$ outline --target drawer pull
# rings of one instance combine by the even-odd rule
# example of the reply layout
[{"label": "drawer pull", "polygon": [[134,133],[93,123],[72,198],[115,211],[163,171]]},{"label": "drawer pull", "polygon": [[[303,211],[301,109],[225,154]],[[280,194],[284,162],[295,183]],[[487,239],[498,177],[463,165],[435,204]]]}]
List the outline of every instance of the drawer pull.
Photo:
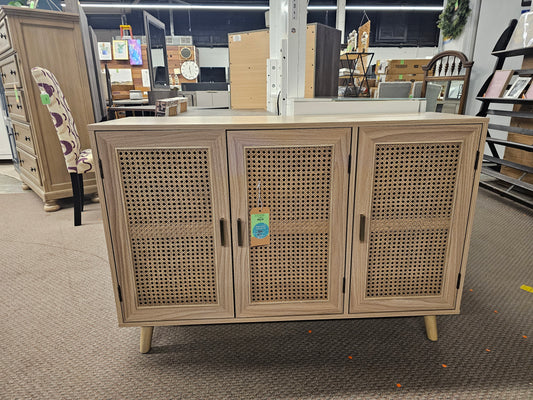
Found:
[{"label": "drawer pull", "polygon": [[219,221],[220,237],[220,244],[223,248],[226,244],[225,235],[225,221],[222,217]]},{"label": "drawer pull", "polygon": [[22,105],[18,104],[17,103],[17,107],[16,105],[17,109],[22,109],[23,108]]},{"label": "drawer pull", "polygon": [[18,132],[15,130],[13,130],[15,137],[18,137],[20,135],[19,132]]},{"label": "drawer pull", "polygon": [[243,239],[242,224],[242,220],[239,218],[237,221],[237,232],[238,246],[241,247],[243,246]]},{"label": "drawer pull", "polygon": [[12,75],[16,75],[16,71],[12,70],[10,70],[10,74]]},{"label": "drawer pull", "polygon": [[25,137],[25,141],[29,141],[32,139],[30,137],[26,136]]},{"label": "drawer pull", "polygon": [[1,77],[3,78],[7,77],[7,74],[3,73],[1,73]]},{"label": "drawer pull", "polygon": [[36,168],[32,167],[30,169],[31,172],[36,172]]},{"label": "drawer pull", "polygon": [[12,105],[8,103],[7,105],[9,110],[11,110],[12,106]]},{"label": "drawer pull", "polygon": [[366,219],[365,215],[361,214],[360,215],[360,221],[359,234],[359,238],[360,242],[364,242],[365,240],[365,231]]},{"label": "drawer pull", "polygon": [[24,160],[22,159],[20,159],[19,162],[20,165],[23,165],[24,164]]},{"label": "drawer pull", "polygon": [[0,33],[0,38],[6,39],[7,37],[7,35],[2,33]]}]

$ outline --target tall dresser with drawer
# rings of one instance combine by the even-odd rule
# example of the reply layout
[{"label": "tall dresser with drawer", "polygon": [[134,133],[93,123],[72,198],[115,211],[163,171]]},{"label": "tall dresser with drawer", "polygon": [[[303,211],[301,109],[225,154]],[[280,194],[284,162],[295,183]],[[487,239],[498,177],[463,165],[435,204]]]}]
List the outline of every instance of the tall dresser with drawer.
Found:
[{"label": "tall dresser with drawer", "polygon": [[[80,137],[82,148],[89,148],[87,125],[94,122],[87,70],[79,25],[79,15],[69,13],[4,6],[0,8],[0,74],[5,90],[7,109],[13,127],[19,164],[19,171],[25,187],[33,190],[44,202],[44,210],[49,211],[59,210],[58,199],[72,196],[71,180],[66,168],[60,144],[48,110],[42,104],[39,91],[31,75],[31,68],[38,66],[51,70],[57,78],[71,109]],[[96,193],[95,174],[88,173],[84,180],[85,194]]]}]

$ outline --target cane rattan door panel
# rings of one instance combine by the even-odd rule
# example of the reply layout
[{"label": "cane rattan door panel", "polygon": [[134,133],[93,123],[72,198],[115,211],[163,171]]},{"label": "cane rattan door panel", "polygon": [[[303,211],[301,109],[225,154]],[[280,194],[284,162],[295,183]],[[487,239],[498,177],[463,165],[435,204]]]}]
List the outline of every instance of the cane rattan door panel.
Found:
[{"label": "cane rattan door panel", "polygon": [[481,126],[464,125],[460,126],[448,126],[361,128],[359,132],[354,238],[352,260],[352,273],[350,299],[350,312],[454,309],[458,277],[461,269],[464,243],[475,173],[474,166],[481,133]]},{"label": "cane rattan door panel", "polygon": [[100,135],[97,143],[102,165],[113,248],[118,280],[123,296],[122,313],[125,322],[233,317],[233,310],[231,264],[231,251],[229,231],[229,205],[224,131],[208,132],[195,130],[184,133],[154,133],[148,136],[137,133]]},{"label": "cane rattan door panel", "polygon": [[[241,317],[341,313],[343,306],[342,283],[345,267],[345,246],[348,190],[348,157],[352,131],[347,128],[333,129],[303,129],[270,131],[228,132],[231,198],[234,233],[241,234],[241,238],[234,236],[234,269],[236,293],[236,316]],[[249,234],[250,230],[249,211],[259,205],[270,208],[270,244],[254,247],[250,246]]]}]

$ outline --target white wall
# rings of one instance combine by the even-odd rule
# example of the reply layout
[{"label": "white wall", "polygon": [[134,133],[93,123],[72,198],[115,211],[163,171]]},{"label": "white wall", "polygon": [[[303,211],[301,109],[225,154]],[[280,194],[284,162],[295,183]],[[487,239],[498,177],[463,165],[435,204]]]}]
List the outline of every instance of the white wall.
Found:
[{"label": "white wall", "polygon": [[[503,8],[501,0],[481,0],[480,16],[478,26],[473,54],[474,65],[473,65],[467,104],[465,113],[471,115],[477,114],[481,105],[475,98],[487,78],[492,74],[497,59],[491,53],[498,39],[508,25],[511,19],[518,19],[521,14],[521,0],[507,0]],[[520,69],[522,62],[523,56],[508,58],[503,68],[506,69]],[[496,124],[509,125],[509,118],[505,117],[501,117],[491,116],[491,122]],[[506,139],[508,133],[491,130],[491,136],[497,138]],[[513,105],[495,105],[490,108],[498,108],[504,110],[512,110]],[[504,150],[504,146],[496,146],[501,157]],[[487,146],[485,153],[490,154]]]},{"label": "white wall", "polygon": [[224,67],[226,72],[226,80],[229,81],[228,77],[229,63],[229,48],[225,47],[208,48],[198,47],[199,67]]}]

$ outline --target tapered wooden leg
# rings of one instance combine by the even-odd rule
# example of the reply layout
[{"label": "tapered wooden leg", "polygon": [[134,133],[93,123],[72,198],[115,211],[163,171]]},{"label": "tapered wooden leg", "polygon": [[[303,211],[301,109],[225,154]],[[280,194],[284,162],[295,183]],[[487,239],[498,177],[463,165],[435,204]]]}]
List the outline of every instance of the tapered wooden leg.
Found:
[{"label": "tapered wooden leg", "polygon": [[426,333],[429,340],[433,341],[437,341],[438,340],[437,327],[437,323],[436,316],[424,316],[425,325],[426,329]]},{"label": "tapered wooden leg", "polygon": [[149,352],[151,348],[151,344],[153,331],[154,327],[152,326],[147,326],[145,327],[141,327],[140,344],[140,352],[144,354]]},{"label": "tapered wooden leg", "polygon": [[24,190],[30,190],[30,188],[27,184],[23,182],[21,185],[21,188]]}]

